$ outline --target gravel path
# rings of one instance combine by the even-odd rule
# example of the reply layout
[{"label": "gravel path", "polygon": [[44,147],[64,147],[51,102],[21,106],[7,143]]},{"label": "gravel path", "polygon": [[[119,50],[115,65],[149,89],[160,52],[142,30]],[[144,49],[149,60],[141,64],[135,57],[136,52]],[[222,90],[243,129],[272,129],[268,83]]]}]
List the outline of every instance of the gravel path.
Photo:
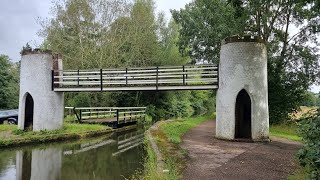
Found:
[{"label": "gravel path", "polygon": [[279,138],[275,138],[271,143],[255,143],[233,142],[218,140],[214,138],[215,125],[215,121],[208,121],[190,130],[183,138],[182,148],[188,151],[187,166],[183,173],[183,179],[207,180],[220,180],[224,179],[237,180],[251,180],[249,179],[272,180],[287,179],[288,175],[294,172],[296,165],[294,158],[295,155],[300,146],[300,143]]}]

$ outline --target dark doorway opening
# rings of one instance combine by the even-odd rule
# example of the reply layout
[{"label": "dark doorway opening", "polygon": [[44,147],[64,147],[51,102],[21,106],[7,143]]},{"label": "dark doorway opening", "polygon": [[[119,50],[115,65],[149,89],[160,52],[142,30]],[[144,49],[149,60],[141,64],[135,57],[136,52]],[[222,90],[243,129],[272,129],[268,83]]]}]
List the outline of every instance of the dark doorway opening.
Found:
[{"label": "dark doorway opening", "polygon": [[27,130],[32,130],[33,122],[34,106],[34,102],[32,96],[28,93],[26,97],[25,106],[25,118],[24,129]]},{"label": "dark doorway opening", "polygon": [[252,138],[251,133],[251,101],[250,97],[246,91],[245,90],[241,90],[238,95],[236,99],[235,122],[235,138],[243,138],[250,139]]},{"label": "dark doorway opening", "polygon": [[23,156],[22,159],[22,178],[20,179],[25,180],[29,180],[31,179],[31,175],[32,159],[32,152],[30,151],[23,151],[22,156]]}]

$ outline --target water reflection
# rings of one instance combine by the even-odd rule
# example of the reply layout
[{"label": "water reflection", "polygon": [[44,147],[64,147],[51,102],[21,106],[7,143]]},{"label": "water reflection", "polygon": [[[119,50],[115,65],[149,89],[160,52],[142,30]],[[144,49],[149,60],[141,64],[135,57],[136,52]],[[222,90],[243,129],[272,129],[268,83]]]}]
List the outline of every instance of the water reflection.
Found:
[{"label": "water reflection", "polygon": [[47,148],[45,149],[33,149],[32,152],[28,151],[17,151],[16,154],[16,178],[20,180],[39,179],[53,180],[60,179],[61,175],[62,155],[62,150],[58,148]]},{"label": "water reflection", "polygon": [[144,150],[142,146],[143,138],[143,131],[138,130],[113,135],[112,136],[95,138],[79,142],[73,142],[61,144],[54,144],[43,146],[34,147],[32,148],[28,147],[20,149],[0,151],[0,179],[15,179],[19,180],[40,179],[56,180],[57,179],[75,179],[79,180],[84,179],[122,179],[129,178],[137,170],[142,168],[142,161]]}]

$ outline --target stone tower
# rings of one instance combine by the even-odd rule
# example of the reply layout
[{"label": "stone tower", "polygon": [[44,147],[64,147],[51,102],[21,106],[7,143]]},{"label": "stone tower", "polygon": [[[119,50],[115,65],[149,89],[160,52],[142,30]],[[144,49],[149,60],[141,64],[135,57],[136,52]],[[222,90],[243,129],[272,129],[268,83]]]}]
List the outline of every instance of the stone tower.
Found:
[{"label": "stone tower", "polygon": [[269,124],[267,74],[267,52],[265,43],[261,38],[257,37],[246,36],[242,37],[234,36],[235,37],[226,38],[222,43],[220,54],[219,75],[219,88],[217,92],[217,100],[216,104],[217,108],[216,113],[217,111],[216,137],[218,138],[230,140],[241,139],[248,139],[258,141],[268,140],[269,136]]},{"label": "stone tower", "polygon": [[51,51],[41,51],[39,48],[34,50],[26,50],[22,52],[20,72],[20,86],[19,109],[18,125],[19,129],[29,129],[34,131],[49,130],[54,130],[62,128],[64,111],[64,94],[61,92],[56,92],[52,91],[52,81],[53,75],[52,70],[62,69],[62,59],[58,55],[54,56],[52,55]]}]

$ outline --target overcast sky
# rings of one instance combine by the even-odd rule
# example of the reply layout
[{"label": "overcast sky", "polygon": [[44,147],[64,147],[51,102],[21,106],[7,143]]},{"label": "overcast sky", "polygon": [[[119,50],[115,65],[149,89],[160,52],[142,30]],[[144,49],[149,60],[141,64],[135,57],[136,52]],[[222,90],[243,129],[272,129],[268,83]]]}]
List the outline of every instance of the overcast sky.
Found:
[{"label": "overcast sky", "polygon": [[[22,47],[27,43],[34,47],[40,45],[43,39],[37,36],[37,31],[41,28],[37,23],[37,17],[45,18],[50,16],[49,12],[51,4],[51,0],[0,0],[0,54],[4,54],[9,56],[13,61],[20,61],[20,55],[19,53]],[[187,3],[192,1],[190,0],[156,0],[157,12],[161,11],[165,12],[168,19],[170,18],[170,9],[179,9],[183,7]]]},{"label": "overcast sky", "polygon": [[[44,18],[49,17],[50,6],[51,4],[51,0],[0,0],[0,54],[4,54],[9,56],[13,61],[20,61],[20,55],[19,53],[22,47],[27,43],[28,43],[34,47],[40,45],[43,40],[37,36],[37,33],[40,28],[36,21],[38,17]],[[183,8],[185,4],[191,2],[191,0],[155,0],[157,8],[157,12],[161,11],[165,12],[168,19],[170,18],[170,9],[178,9]],[[320,92],[320,87],[313,86],[312,91],[316,92]]]}]

